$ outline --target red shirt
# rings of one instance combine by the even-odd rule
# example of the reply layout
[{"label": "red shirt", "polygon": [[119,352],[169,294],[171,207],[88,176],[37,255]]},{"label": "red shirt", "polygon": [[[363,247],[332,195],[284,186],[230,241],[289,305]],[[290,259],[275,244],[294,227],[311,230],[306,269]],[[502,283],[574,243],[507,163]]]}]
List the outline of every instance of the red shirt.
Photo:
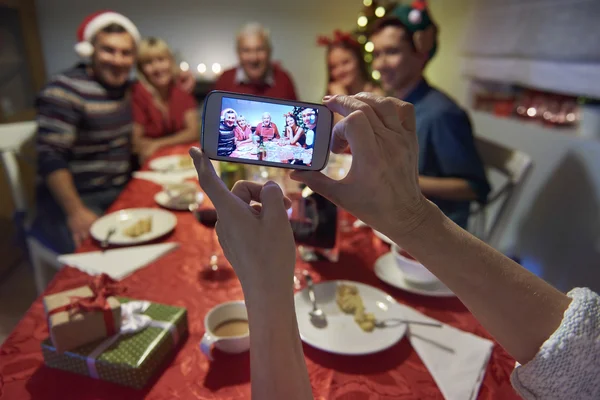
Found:
[{"label": "red shirt", "polygon": [[261,136],[265,139],[267,140],[271,140],[275,137],[280,137],[280,135],[277,126],[275,125],[276,124],[271,122],[270,126],[266,127],[262,125],[262,123],[257,126],[255,132],[256,133]]},{"label": "red shirt", "polygon": [[236,140],[241,141],[249,139],[251,137],[252,133],[250,126],[246,126],[246,127],[247,128],[243,129],[238,126],[237,125],[234,129],[234,133],[236,138]]},{"label": "red shirt", "polygon": [[294,84],[288,73],[276,64],[272,64],[272,68],[271,72],[272,76],[271,82],[258,84],[240,81],[236,79],[237,67],[224,71],[215,84],[215,89],[225,91],[278,98],[290,100],[297,100]]},{"label": "red shirt", "polygon": [[180,131],[185,129],[185,125],[184,116],[187,111],[197,108],[197,104],[194,98],[189,94],[176,86],[172,86],[167,103],[168,109],[168,115],[164,115],[162,111],[157,106],[150,92],[141,82],[137,82],[133,85],[132,92],[132,99],[133,117],[135,122],[143,126],[144,130],[144,136],[154,138],[166,136]]}]

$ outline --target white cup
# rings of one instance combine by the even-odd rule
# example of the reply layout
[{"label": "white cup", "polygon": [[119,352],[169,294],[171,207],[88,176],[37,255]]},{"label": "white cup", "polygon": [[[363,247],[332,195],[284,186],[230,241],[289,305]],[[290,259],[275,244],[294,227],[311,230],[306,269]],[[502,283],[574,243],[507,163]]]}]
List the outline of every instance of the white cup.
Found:
[{"label": "white cup", "polygon": [[393,253],[398,267],[403,274],[405,280],[411,282],[419,284],[431,284],[437,282],[438,278],[427,269],[427,268],[417,261],[407,258],[400,253],[401,249],[395,243],[392,247],[392,253]]},{"label": "white cup", "polygon": [[214,334],[214,329],[224,322],[231,320],[248,320],[247,312],[244,301],[232,301],[220,304],[210,310],[205,317],[204,322],[206,332],[203,337],[200,344],[200,349],[211,361],[213,360],[212,353],[213,346],[224,352],[234,354],[248,351],[250,347],[249,332],[245,333],[244,335],[223,337]]}]

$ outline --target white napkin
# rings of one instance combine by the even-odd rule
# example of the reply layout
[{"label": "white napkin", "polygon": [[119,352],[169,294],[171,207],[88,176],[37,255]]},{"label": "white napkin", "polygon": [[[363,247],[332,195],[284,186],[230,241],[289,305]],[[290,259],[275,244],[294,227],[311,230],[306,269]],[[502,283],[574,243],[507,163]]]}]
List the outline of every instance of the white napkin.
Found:
[{"label": "white napkin", "polygon": [[[494,342],[444,324],[442,328],[413,325],[409,325],[407,335],[412,345],[433,377],[438,387],[446,400],[468,400],[476,399],[492,352]],[[404,317],[409,320],[433,322],[439,322],[420,313],[409,307],[403,306],[405,313]]]},{"label": "white napkin", "polygon": [[172,184],[181,183],[187,179],[197,177],[197,172],[193,169],[186,169],[188,170],[176,171],[165,172],[147,171],[137,171],[132,174],[134,178],[147,180],[155,183],[159,185]]},{"label": "white napkin", "polygon": [[104,252],[98,251],[83,253],[62,255],[58,257],[59,262],[79,269],[91,275],[98,275],[102,273],[106,273],[115,280],[120,280],[178,247],[179,243],[164,243],[123,248],[108,250]]}]

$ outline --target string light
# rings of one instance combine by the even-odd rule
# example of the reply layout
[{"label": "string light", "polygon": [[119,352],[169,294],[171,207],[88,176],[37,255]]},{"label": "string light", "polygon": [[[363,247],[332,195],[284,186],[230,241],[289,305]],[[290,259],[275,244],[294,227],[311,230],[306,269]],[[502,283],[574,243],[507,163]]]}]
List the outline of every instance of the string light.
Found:
[{"label": "string light", "polygon": [[369,54],[365,54],[364,59],[364,60],[366,63],[370,63],[373,59],[373,58],[372,54],[368,53]]},{"label": "string light", "polygon": [[368,18],[366,16],[362,15],[358,17],[357,23],[359,27],[365,27],[368,23]]},{"label": "string light", "polygon": [[375,70],[371,72],[373,73],[371,74],[373,79],[377,81],[381,78],[381,75],[379,71]]},{"label": "string light", "polygon": [[365,44],[365,51],[369,52],[369,53],[373,51],[374,49],[374,44],[370,41]]},{"label": "string light", "polygon": [[218,63],[213,63],[212,65],[212,69],[213,73],[218,74],[221,72],[221,65]]},{"label": "string light", "polygon": [[207,68],[205,64],[204,63],[200,63],[197,67],[197,69],[200,74],[204,74],[206,72]]},{"label": "string light", "polygon": [[360,35],[358,38],[358,42],[361,44],[365,44],[367,40],[366,36],[364,35]]},{"label": "string light", "polygon": [[363,0],[363,5],[367,7],[371,6],[372,4],[372,0]]},{"label": "string light", "polygon": [[375,11],[375,15],[380,18],[384,16],[385,14],[385,8],[381,6],[378,6]]},{"label": "string light", "polygon": [[180,69],[183,71],[188,71],[189,69],[189,64],[187,62],[183,61],[180,64]]}]

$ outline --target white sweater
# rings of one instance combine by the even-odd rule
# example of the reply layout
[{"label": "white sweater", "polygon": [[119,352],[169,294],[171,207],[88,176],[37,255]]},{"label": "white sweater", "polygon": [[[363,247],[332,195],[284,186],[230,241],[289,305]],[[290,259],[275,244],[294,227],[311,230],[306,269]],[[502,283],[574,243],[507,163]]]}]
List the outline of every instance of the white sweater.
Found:
[{"label": "white sweater", "polygon": [[560,326],[542,346],[534,359],[524,365],[517,365],[511,376],[512,385],[524,399],[535,399],[600,400],[600,296],[589,289],[583,288],[574,288],[567,295],[573,299],[569,307],[565,312]]}]

